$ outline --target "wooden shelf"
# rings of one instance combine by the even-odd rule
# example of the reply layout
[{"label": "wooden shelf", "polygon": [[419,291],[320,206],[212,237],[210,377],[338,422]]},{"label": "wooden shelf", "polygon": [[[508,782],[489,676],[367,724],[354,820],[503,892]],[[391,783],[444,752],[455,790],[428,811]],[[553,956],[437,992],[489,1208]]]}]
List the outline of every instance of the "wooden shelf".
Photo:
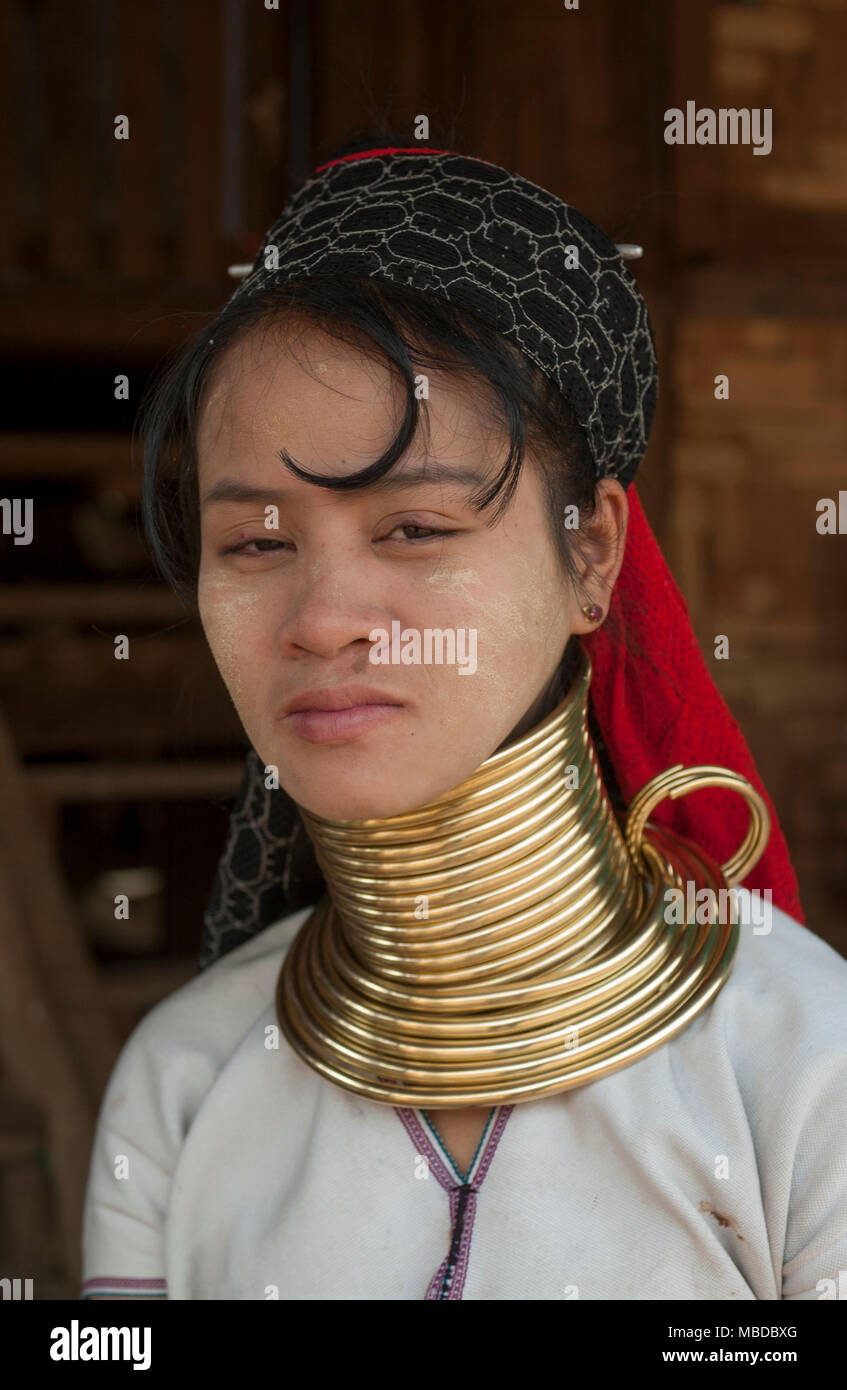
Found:
[{"label": "wooden shelf", "polygon": [[157,623],[188,618],[194,620],[194,613],[181,603],[172,591],[157,581],[144,586],[92,581],[88,583],[64,584],[9,584],[0,589],[0,623],[36,624],[59,621],[86,623],[127,622],[131,621]]},{"label": "wooden shelf", "polygon": [[[41,759],[58,763],[70,757],[114,762],[185,758],[185,739],[192,750],[204,748],[218,758],[244,746],[244,734],[230,697],[214,663],[199,625],[185,618],[154,631],[144,631],[133,640],[131,663],[115,660],[109,620],[88,623],[92,631],[49,629],[48,622],[0,640],[0,707],[14,732],[18,756],[23,760]],[[120,633],[133,627],[124,612],[115,626]]]},{"label": "wooden shelf", "polygon": [[140,482],[141,460],[141,444],[136,440],[133,459],[130,435],[121,433],[64,432],[9,432],[0,437],[0,474],[74,478],[107,475],[112,483],[125,482],[128,496],[137,493]]},{"label": "wooden shelf", "polygon": [[108,801],[186,799],[235,795],[245,771],[243,761],[220,760],[194,763],[159,762],[127,763],[118,762],[87,764],[58,763],[54,766],[23,766],[27,780],[40,799],[53,803]]},{"label": "wooden shelf", "polygon": [[766,268],[703,265],[699,267],[680,266],[676,279],[679,310],[688,314],[724,317],[775,316],[782,319],[806,319],[841,322],[847,317],[847,284],[843,273],[829,273],[804,267],[801,272]]},{"label": "wooden shelf", "polygon": [[[182,343],[201,321],[213,317],[235,284],[225,273],[228,262],[247,259],[246,254],[220,249],[221,273],[202,283],[169,273],[165,282],[162,272],[145,281],[115,277],[68,280],[20,273],[4,279],[4,318],[0,328],[0,351],[14,351],[16,358],[28,350],[38,354],[79,352],[81,323],[85,350],[113,354],[132,365],[133,358],[162,354]],[[257,246],[261,239],[261,231],[255,237]]]}]

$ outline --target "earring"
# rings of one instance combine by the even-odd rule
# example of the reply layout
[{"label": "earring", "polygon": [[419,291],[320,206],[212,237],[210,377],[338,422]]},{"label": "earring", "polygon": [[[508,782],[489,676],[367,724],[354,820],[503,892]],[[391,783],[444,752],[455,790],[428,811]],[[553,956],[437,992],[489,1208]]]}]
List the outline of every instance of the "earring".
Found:
[{"label": "earring", "polygon": [[583,605],[582,611],[590,622],[597,622],[603,617],[603,609],[597,604]]}]

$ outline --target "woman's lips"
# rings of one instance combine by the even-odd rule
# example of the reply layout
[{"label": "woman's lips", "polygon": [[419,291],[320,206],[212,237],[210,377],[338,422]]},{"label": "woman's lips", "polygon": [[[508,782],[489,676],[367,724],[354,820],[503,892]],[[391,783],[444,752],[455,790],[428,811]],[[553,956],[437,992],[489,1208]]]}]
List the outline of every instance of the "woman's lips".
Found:
[{"label": "woman's lips", "polygon": [[335,743],[352,741],[403,712],[404,706],[374,703],[357,705],[338,710],[299,710],[284,716],[284,722],[299,736],[313,743]]}]

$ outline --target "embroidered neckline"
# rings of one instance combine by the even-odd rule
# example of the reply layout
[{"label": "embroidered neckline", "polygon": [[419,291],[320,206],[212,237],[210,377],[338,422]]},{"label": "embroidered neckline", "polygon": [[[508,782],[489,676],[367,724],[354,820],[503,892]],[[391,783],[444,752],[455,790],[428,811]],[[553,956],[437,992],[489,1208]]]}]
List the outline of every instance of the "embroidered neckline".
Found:
[{"label": "embroidered neckline", "polygon": [[462,1183],[470,1182],[478,1159],[485,1145],[502,1106],[495,1106],[490,1109],[486,1124],[466,1173],[462,1173],[460,1167],[434,1123],[423,1109],[416,1112],[434,1136],[444,1155]]}]

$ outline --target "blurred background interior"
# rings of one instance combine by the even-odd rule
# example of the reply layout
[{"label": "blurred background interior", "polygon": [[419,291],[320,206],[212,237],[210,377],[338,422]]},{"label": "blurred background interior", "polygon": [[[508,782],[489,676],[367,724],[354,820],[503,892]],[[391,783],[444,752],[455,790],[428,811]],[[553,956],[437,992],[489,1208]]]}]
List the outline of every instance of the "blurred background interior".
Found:
[{"label": "blurred background interior", "polygon": [[[97,1106],[120,1045],[143,1013],[194,973],[204,912],[248,744],[197,625],[154,574],[138,528],[140,455],[130,436],[141,392],[155,364],[231,293],[228,264],[250,261],[292,187],[341,142],[379,123],[413,137],[416,117],[427,115],[431,140],[511,167],[578,206],[614,238],[646,248],[632,267],[651,307],[662,367],[658,421],[636,487],[683,593],[715,679],[744,730],[788,837],[809,927],[847,954],[847,697],[844,538],[816,532],[816,501],[847,488],[847,108],[844,97],[847,1],[585,0],[577,11],[551,0],[281,1],[276,9],[259,0],[1,0],[2,50],[2,365],[6,427],[0,445],[0,496],[33,498],[36,532],[31,546],[0,539],[0,1277],[34,1278],[35,1298],[77,1297],[81,1205]],[[757,157],[750,146],[667,146],[663,112],[691,100],[708,107],[773,108],[773,152]],[[130,636],[132,661],[114,660],[114,634]],[[130,919],[114,920],[114,893],[130,895]],[[730,637],[730,660],[712,659],[716,633]],[[715,401],[714,377],[729,375],[730,399]],[[130,140],[112,138],[118,114],[130,118]],[[115,377],[128,376],[128,399],[115,398]]]}]

